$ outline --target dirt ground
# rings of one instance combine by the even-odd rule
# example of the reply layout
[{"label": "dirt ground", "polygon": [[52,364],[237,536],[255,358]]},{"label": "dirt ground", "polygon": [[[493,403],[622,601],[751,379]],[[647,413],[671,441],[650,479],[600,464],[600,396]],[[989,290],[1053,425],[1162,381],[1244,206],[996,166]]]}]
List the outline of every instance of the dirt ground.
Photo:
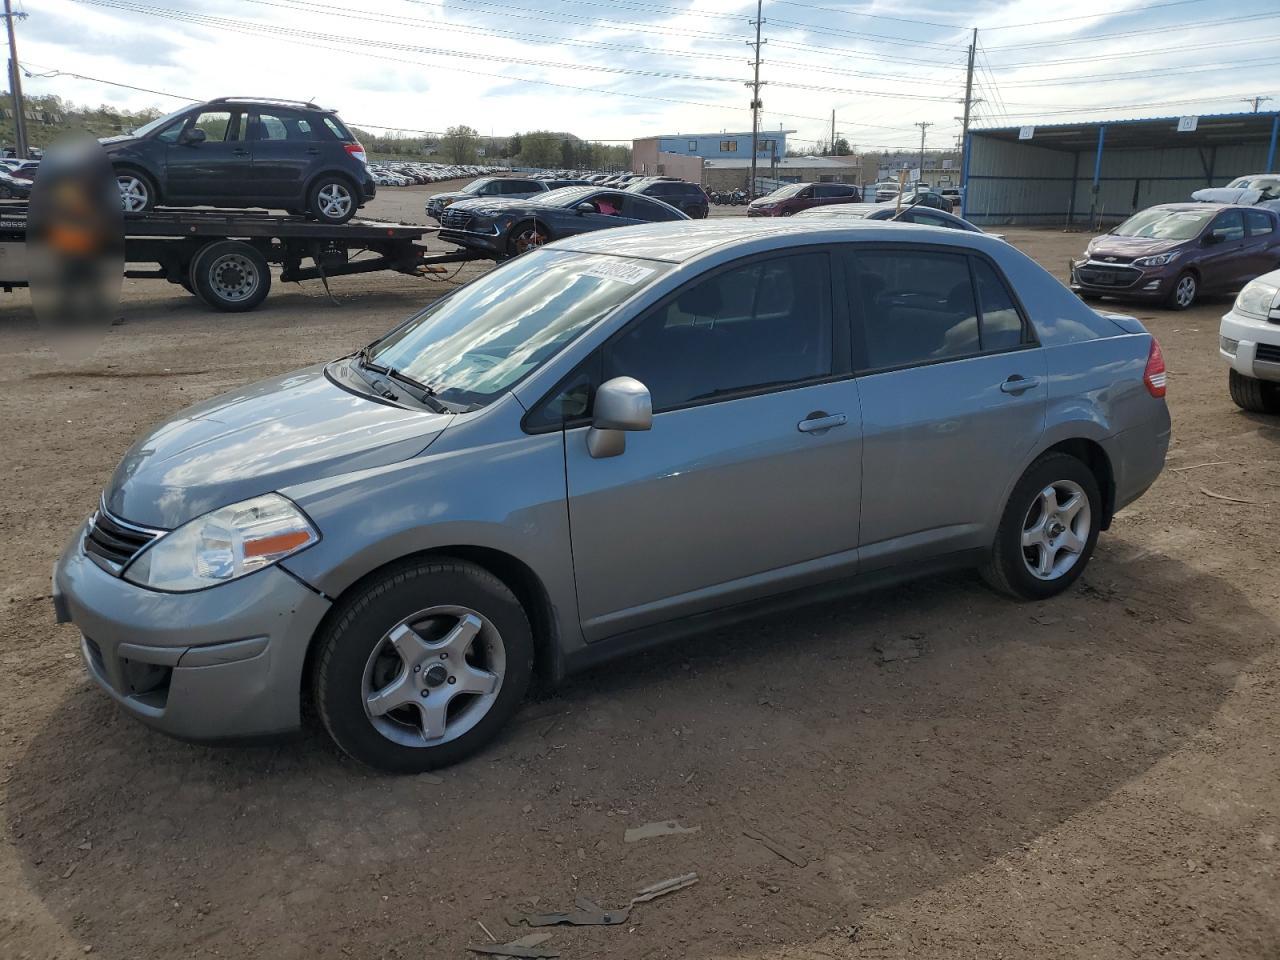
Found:
[{"label": "dirt ground", "polygon": [[[523,936],[507,915],[570,908],[579,895],[616,908],[646,884],[696,870],[699,884],[637,908],[623,926],[552,929],[564,958],[1083,958],[1280,956],[1280,667],[1276,537],[1259,508],[1280,504],[1280,423],[1236,410],[1215,348],[1222,301],[1179,314],[1136,307],[1166,349],[1175,440],[1164,477],[1101,538],[1094,562],[1070,595],[1034,606],[997,598],[970,574],[941,578],[739,626],[576,678],[553,699],[531,704],[488,752],[437,777],[389,778],[343,759],[319,733],[268,747],[203,748],[172,741],[125,717],[85,678],[74,628],[52,622],[49,567],[135,435],[184,406],[241,384],[355,349],[440,292],[442,283],[386,274],[335,280],[333,303],[317,283],[279,289],[254,314],[215,315],[177,288],[153,280],[127,283],[123,317],[91,361],[64,365],[41,343],[24,294],[0,300],[0,543],[0,831],[0,958],[204,958],[463,958],[466,944]],[[1081,235],[1010,229],[1010,239],[1059,274]],[[441,187],[387,190],[367,213],[420,220],[423,196]],[[698,831],[625,844],[625,829],[670,818]],[[880,664],[876,642],[917,637],[919,659]],[[762,833],[798,854],[798,867],[743,831]]]}]

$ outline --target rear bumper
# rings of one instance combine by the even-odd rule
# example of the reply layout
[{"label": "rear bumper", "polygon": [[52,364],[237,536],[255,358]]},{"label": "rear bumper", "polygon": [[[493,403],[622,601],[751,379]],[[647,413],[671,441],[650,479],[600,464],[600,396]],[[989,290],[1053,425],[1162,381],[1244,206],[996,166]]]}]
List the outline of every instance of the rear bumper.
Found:
[{"label": "rear bumper", "polygon": [[1166,404],[1161,403],[1159,415],[1147,422],[1114,435],[1103,443],[1112,467],[1115,484],[1115,511],[1119,510],[1140,498],[1155,481],[1163,470],[1171,438],[1171,421]]},{"label": "rear bumper", "polygon": [[235,581],[191,594],[166,594],[140,588],[100,568],[83,553],[79,531],[54,569],[53,583],[54,606],[60,620],[70,620],[81,631],[81,651],[90,677],[126,711],[147,725],[179,738],[207,742],[288,732],[300,726],[300,695],[305,659],[310,640],[331,603],[276,566]]}]

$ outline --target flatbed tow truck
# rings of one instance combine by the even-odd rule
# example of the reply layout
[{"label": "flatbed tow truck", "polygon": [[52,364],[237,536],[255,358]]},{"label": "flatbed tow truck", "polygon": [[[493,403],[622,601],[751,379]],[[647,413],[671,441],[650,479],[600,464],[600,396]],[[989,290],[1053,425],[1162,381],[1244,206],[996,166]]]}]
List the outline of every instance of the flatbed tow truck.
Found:
[{"label": "flatbed tow truck", "polygon": [[[280,281],[290,282],[388,270],[413,275],[444,272],[448,265],[477,259],[477,254],[464,250],[431,252],[423,237],[438,232],[434,227],[357,219],[338,225],[323,224],[299,215],[272,214],[261,210],[160,209],[124,216],[125,278],[163,279],[179,285],[217,310],[241,313],[255,308],[267,297],[273,279],[269,264],[281,265]],[[0,202],[0,288],[7,292],[27,285],[26,250],[27,204]]]}]

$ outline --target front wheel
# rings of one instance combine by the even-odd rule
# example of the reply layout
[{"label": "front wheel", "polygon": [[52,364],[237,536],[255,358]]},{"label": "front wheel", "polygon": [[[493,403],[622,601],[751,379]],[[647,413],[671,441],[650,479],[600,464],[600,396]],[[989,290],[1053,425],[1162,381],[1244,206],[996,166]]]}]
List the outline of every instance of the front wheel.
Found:
[{"label": "front wheel", "polygon": [[116,179],[121,201],[122,210],[126,213],[141,213],[154,208],[156,201],[156,188],[148,177],[136,171],[125,170],[117,173]]},{"label": "front wheel", "polygon": [[517,256],[530,250],[543,245],[551,240],[549,231],[542,225],[534,221],[528,221],[517,225],[512,231],[508,244],[508,255]]},{"label": "front wheel", "polygon": [[311,188],[308,199],[308,210],[315,219],[323,223],[335,225],[345,223],[355,215],[357,204],[351,184],[344,177],[332,176],[326,177],[322,176]]},{"label": "front wheel", "polygon": [[1170,309],[1181,311],[1187,309],[1193,305],[1198,294],[1198,281],[1195,274],[1186,272],[1179,276],[1169,295],[1167,303]]},{"label": "front wheel", "polygon": [[1100,528],[1101,498],[1096,478],[1087,465],[1066,453],[1049,453],[1036,460],[1017,483],[1006,506],[987,562],[981,572],[993,588],[1020,599],[1043,600],[1063,592],[1080,576],[1093,553]]},{"label": "front wheel", "polygon": [[1280,413],[1280,384],[1264,381],[1238,373],[1234,368],[1229,373],[1229,391],[1233,402],[1242,409],[1250,412],[1270,414]]},{"label": "front wheel", "polygon": [[392,566],[347,598],[319,639],[313,694],[322,721],[336,744],[357,761],[392,773],[418,773],[453,764],[478,751],[495,736],[516,710],[529,687],[533,666],[533,639],[528,620],[517,598],[501,581],[480,567],[458,560],[421,560]]}]

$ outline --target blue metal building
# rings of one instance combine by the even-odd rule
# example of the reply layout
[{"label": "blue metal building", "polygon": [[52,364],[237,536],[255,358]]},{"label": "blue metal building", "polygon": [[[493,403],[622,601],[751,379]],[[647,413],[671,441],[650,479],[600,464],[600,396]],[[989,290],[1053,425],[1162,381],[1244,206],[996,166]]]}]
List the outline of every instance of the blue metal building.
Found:
[{"label": "blue metal building", "polygon": [[[751,159],[752,133],[677,134],[645,139],[657,139],[659,152],[700,157],[707,159]],[[781,158],[786,155],[786,136],[795,130],[761,130],[757,136],[759,157],[768,158],[774,156]]]},{"label": "blue metal building", "polygon": [[1222,185],[1239,176],[1277,171],[1280,111],[1105,121],[970,130],[963,149],[963,214],[974,223],[1049,224],[1115,222],[1154,204],[1187,200],[1195,189]]}]

